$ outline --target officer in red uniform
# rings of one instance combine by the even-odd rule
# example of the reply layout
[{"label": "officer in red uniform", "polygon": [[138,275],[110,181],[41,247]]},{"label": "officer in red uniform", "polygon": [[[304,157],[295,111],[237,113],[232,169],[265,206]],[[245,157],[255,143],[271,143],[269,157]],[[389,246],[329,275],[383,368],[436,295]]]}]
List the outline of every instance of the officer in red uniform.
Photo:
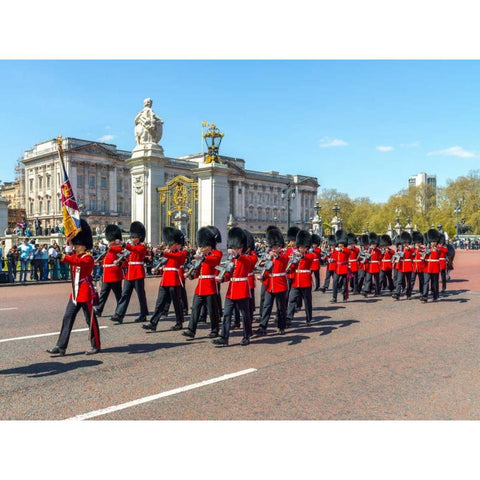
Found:
[{"label": "officer in red uniform", "polygon": [[446,258],[448,254],[448,249],[445,244],[446,242],[445,234],[440,232],[440,238],[437,247],[440,253],[439,255],[440,275],[442,286],[441,291],[443,294],[446,290],[447,279],[446,272],[447,266],[447,262]]},{"label": "officer in red uniform", "polygon": [[[299,227],[293,226],[288,229],[287,234],[287,239],[288,243],[287,250],[287,254],[290,258],[296,250],[297,245],[296,244],[296,237],[299,231],[300,231]],[[293,271],[287,271],[287,276],[288,292],[290,291],[293,279],[294,279],[294,275]],[[298,297],[296,309],[299,310],[302,305],[302,298]],[[288,293],[287,296],[288,299]]]},{"label": "officer in red uniform", "polygon": [[185,244],[185,239],[183,233],[178,229],[171,227],[163,227],[162,232],[164,241],[169,247],[163,251],[163,256],[168,259],[163,268],[163,274],[161,278],[154,312],[149,323],[141,326],[146,330],[155,331],[159,321],[165,310],[165,306],[171,302],[173,303],[176,318],[176,322],[171,328],[171,330],[179,330],[183,329],[184,313],[181,297],[181,288],[184,282],[182,266],[185,262],[187,258],[187,251],[182,248]]},{"label": "officer in red uniform", "polygon": [[233,264],[233,273],[226,272],[223,279],[217,276],[217,281],[228,281],[228,288],[225,297],[223,318],[220,337],[212,340],[213,344],[219,346],[228,346],[230,332],[231,320],[235,305],[238,305],[239,310],[243,323],[243,337],[241,343],[242,346],[249,345],[252,334],[252,328],[250,320],[249,307],[249,300],[251,293],[248,278],[248,274],[252,268],[252,257],[248,256],[243,253],[247,248],[247,234],[239,227],[233,227],[228,232],[228,241],[227,245],[229,255]]},{"label": "officer in red uniform", "polygon": [[367,297],[372,288],[372,281],[374,285],[374,296],[380,296],[380,286],[379,277],[380,271],[381,251],[378,247],[379,243],[379,238],[377,234],[371,231],[368,235],[370,245],[368,253],[368,261],[366,270],[365,285],[363,293],[363,297]]},{"label": "officer in red uniform", "polygon": [[286,253],[283,235],[278,227],[268,227],[266,234],[266,239],[269,246],[269,253],[272,263],[272,268],[264,273],[265,297],[261,314],[260,326],[255,333],[260,336],[266,334],[269,321],[271,314],[274,301],[276,302],[279,334],[284,334],[286,326],[286,309],[288,285],[286,279],[286,267],[290,258]]},{"label": "officer in red uniform", "polygon": [[48,353],[64,356],[69,342],[69,338],[78,312],[82,309],[84,313],[85,319],[90,328],[89,333],[91,348],[85,352],[87,355],[99,353],[101,347],[99,325],[92,304],[96,294],[93,282],[92,274],[94,266],[94,260],[92,256],[88,251],[93,248],[93,239],[90,227],[84,219],[81,219],[81,230],[70,240],[74,247],[75,253],[71,253],[73,248],[68,243],[66,249],[66,254],[62,255],[61,262],[70,265],[73,285],[73,291],[69,299],[63,319],[60,334],[56,344],[53,348],[47,350]]},{"label": "officer in red uniform", "polygon": [[379,276],[380,286],[381,290],[385,288],[389,289],[390,293],[392,293],[394,289],[394,286],[392,274],[392,257],[395,252],[391,247],[392,245],[392,241],[390,235],[386,234],[382,234],[380,237],[380,241],[379,246],[382,253],[382,257],[380,267],[380,278]]},{"label": "officer in red uniform", "polygon": [[130,227],[130,241],[125,244],[124,248],[131,253],[128,257],[127,270],[123,287],[122,294],[111,320],[120,324],[123,323],[123,319],[126,313],[133,290],[135,290],[137,294],[140,306],[140,313],[134,322],[144,322],[149,312],[146,299],[145,288],[145,268],[144,264],[146,253],[146,247],[144,244],[146,231],[144,225],[138,221],[133,221]]},{"label": "officer in red uniform", "polygon": [[198,262],[199,266],[194,274],[198,281],[194,294],[192,304],[192,312],[188,328],[182,334],[187,337],[193,339],[195,336],[202,308],[206,307],[211,323],[211,331],[208,338],[214,338],[218,337],[220,315],[217,297],[216,267],[220,264],[222,256],[222,252],[216,249],[216,237],[214,231],[208,227],[201,227],[197,233],[197,244],[198,248],[193,260]]},{"label": "officer in red uniform", "polygon": [[333,294],[330,303],[337,303],[337,297],[338,289],[341,288],[343,296],[343,301],[347,302],[347,287],[348,289],[347,279],[349,264],[349,260],[351,251],[347,247],[348,238],[347,233],[343,229],[339,229],[335,233],[336,244],[334,253],[336,260],[333,281]]},{"label": "officer in red uniform", "polygon": [[421,232],[417,231],[412,231],[412,242],[414,245],[414,252],[412,260],[413,262],[413,268],[411,280],[412,292],[415,286],[416,279],[418,276],[419,286],[419,293],[423,295],[425,262],[424,259],[425,247],[424,243],[425,241],[424,236]]},{"label": "officer in red uniform", "polygon": [[317,257],[313,260],[311,269],[315,280],[315,287],[314,291],[320,290],[320,260],[322,251],[320,247],[321,241],[320,236],[316,234],[312,234],[312,251]]},{"label": "officer in red uniform", "polygon": [[370,254],[369,251],[370,250],[369,235],[367,234],[362,234],[359,239],[360,251],[358,258],[358,282],[357,289],[356,293],[360,294],[362,290],[363,285],[365,281],[366,277]]},{"label": "officer in red uniform", "polygon": [[105,235],[106,239],[109,243],[106,254],[102,262],[103,272],[102,285],[99,297],[99,302],[98,306],[94,307],[95,312],[98,317],[102,316],[103,309],[108,298],[110,291],[113,291],[117,304],[121,298],[122,290],[122,282],[124,277],[121,263],[117,262],[123,250],[122,241],[122,233],[118,225],[110,224],[105,227]]},{"label": "officer in red uniform", "polygon": [[428,301],[429,287],[431,288],[434,303],[437,302],[439,297],[439,284],[440,262],[440,250],[436,247],[440,239],[440,233],[434,229],[429,229],[425,235],[428,246],[425,251],[425,260],[426,264],[424,274],[424,289],[420,300],[425,303]]},{"label": "officer in red uniform", "polygon": [[326,274],[323,285],[320,289],[324,294],[329,287],[330,279],[334,276],[335,270],[335,264],[336,260],[335,247],[336,242],[335,235],[329,235],[327,238],[328,247],[328,251],[324,253],[325,260],[327,265]]},{"label": "officer in red uniform", "polygon": [[360,250],[356,245],[357,241],[355,234],[351,233],[347,233],[347,247],[350,252],[348,262],[350,274],[350,289],[353,294],[358,294],[358,277],[359,263],[358,259]]},{"label": "officer in red uniform", "polygon": [[305,230],[301,230],[297,233],[296,240],[297,250],[293,253],[299,257],[299,261],[291,266],[294,272],[294,277],[288,298],[287,313],[287,326],[291,325],[294,315],[298,297],[302,297],[305,305],[306,321],[306,325],[310,325],[312,320],[312,288],[311,267],[315,254],[307,251],[311,248],[311,234]]},{"label": "officer in red uniform", "polygon": [[250,295],[249,301],[250,323],[253,324],[253,319],[255,308],[255,286],[256,286],[254,269],[257,262],[258,258],[257,254],[255,250],[255,243],[254,239],[252,235],[249,231],[244,229],[247,236],[247,248],[245,254],[251,258],[251,268],[248,273],[249,285],[251,294]]},{"label": "officer in red uniform", "polygon": [[397,245],[398,246],[397,253],[398,260],[394,262],[394,267],[397,271],[396,284],[396,288],[392,296],[395,300],[399,300],[401,296],[403,286],[405,286],[405,292],[407,300],[411,299],[412,290],[411,277],[413,269],[413,264],[414,250],[411,246],[412,238],[409,232],[405,231],[398,236]]}]

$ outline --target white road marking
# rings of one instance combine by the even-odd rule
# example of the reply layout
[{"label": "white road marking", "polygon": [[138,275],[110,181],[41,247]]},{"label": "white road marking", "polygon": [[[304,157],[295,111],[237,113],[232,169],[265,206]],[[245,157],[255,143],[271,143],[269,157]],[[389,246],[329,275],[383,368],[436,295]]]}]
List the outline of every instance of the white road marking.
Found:
[{"label": "white road marking", "polygon": [[0,311],[11,310],[15,310],[19,308],[17,307],[6,307],[4,308],[0,308]]},{"label": "white road marking", "polygon": [[[61,332],[53,332],[55,333],[50,333],[27,336],[4,339],[0,339],[0,343],[5,342],[19,340],[29,339],[42,337],[58,335]],[[80,332],[87,331],[90,329],[88,328],[81,328],[83,329],[78,329],[72,330],[72,334],[74,332]],[[101,329],[108,328],[108,326],[100,326],[99,328]]]},{"label": "white road marking", "polygon": [[142,398],[118,405],[109,407],[66,419],[67,420],[83,420],[96,417],[121,410],[169,396],[223,381],[243,375],[258,371],[254,368],[248,369],[225,375],[186,386]]}]

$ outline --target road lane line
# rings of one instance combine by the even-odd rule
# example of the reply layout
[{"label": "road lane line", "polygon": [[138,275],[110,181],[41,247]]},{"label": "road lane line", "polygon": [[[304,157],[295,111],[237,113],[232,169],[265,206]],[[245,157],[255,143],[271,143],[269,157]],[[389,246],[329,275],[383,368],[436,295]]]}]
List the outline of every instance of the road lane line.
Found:
[{"label": "road lane line", "polygon": [[0,308],[0,311],[11,310],[16,310],[19,308],[17,307],[3,307],[5,308]]},{"label": "road lane line", "polygon": [[[0,343],[5,342],[19,340],[29,339],[43,337],[50,336],[59,335],[60,332],[53,332],[55,333],[50,333],[42,334],[27,336],[19,337],[4,339],[0,339]],[[72,330],[72,334],[74,332],[82,332],[87,331],[90,329],[88,328],[83,328],[81,329],[76,329]],[[108,328],[108,326],[100,326],[99,328],[101,329]]]},{"label": "road lane line", "polygon": [[83,420],[96,417],[121,410],[169,396],[223,381],[240,376],[255,372],[258,369],[252,368],[225,375],[186,386],[145,397],[125,403],[90,412],[85,414],[78,415],[65,420]]}]

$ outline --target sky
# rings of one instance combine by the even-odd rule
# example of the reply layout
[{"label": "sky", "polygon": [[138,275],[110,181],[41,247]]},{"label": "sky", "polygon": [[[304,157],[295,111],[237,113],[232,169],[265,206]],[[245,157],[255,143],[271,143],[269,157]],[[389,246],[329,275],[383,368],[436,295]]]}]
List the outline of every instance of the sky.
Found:
[{"label": "sky", "polygon": [[201,121],[213,122],[225,134],[220,153],[245,159],[247,169],[316,176],[321,188],[335,189],[353,198],[368,197],[374,202],[386,202],[390,196],[406,188],[409,176],[422,172],[437,175],[437,185],[444,186],[448,179],[454,179],[478,168],[480,151],[478,128],[480,124],[480,61],[440,60],[1,60],[0,65],[0,139],[2,144],[1,181],[13,181],[17,159],[36,144],[60,135],[115,144],[121,150],[132,150],[135,146],[133,122],[146,97],[152,98],[154,112],[164,120],[164,133],[160,142],[167,156],[175,157],[202,152]]}]

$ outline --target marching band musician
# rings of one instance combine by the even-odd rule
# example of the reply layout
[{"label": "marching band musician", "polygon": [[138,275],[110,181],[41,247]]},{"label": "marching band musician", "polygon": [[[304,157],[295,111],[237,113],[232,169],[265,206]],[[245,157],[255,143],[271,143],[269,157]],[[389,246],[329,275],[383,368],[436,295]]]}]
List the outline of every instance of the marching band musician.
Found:
[{"label": "marching band musician", "polygon": [[197,243],[198,249],[194,257],[201,264],[194,274],[198,281],[194,294],[192,302],[192,311],[190,321],[187,329],[182,334],[187,337],[193,339],[195,336],[202,309],[206,307],[211,323],[211,331],[208,337],[213,338],[218,337],[219,327],[219,309],[217,297],[217,283],[215,279],[215,273],[216,267],[220,264],[222,256],[222,252],[216,249],[216,236],[214,231],[208,227],[201,227],[197,233]]},{"label": "marching band musician", "polygon": [[110,224],[105,227],[105,237],[108,242],[108,249],[102,262],[103,270],[102,286],[99,297],[99,303],[94,309],[97,317],[101,317],[106,302],[111,290],[114,294],[118,305],[122,292],[122,282],[124,278],[122,264],[116,262],[124,249],[122,245],[122,233],[118,225]]},{"label": "marching band musician", "polygon": [[371,231],[368,235],[370,246],[368,252],[368,263],[366,263],[366,268],[365,285],[363,295],[366,298],[371,291],[372,287],[372,279],[374,284],[374,296],[380,296],[380,288],[379,277],[380,271],[381,251],[378,247],[379,242],[379,238],[377,234]]},{"label": "marching band musician", "polygon": [[423,293],[419,300],[425,303],[428,301],[429,287],[431,288],[433,298],[433,302],[438,302],[439,294],[440,250],[436,247],[440,239],[440,233],[434,229],[429,229],[425,235],[427,248],[424,253],[426,263],[424,273],[424,286]]},{"label": "marching band musician", "polygon": [[248,277],[250,292],[249,305],[250,319],[250,323],[253,324],[253,319],[255,308],[255,276],[254,269],[258,259],[255,249],[255,243],[254,239],[252,235],[249,231],[244,229],[247,236],[247,248],[245,254],[251,258],[251,268],[248,273]]},{"label": "marching band musician", "polygon": [[440,276],[442,284],[441,292],[443,293],[446,291],[447,275],[446,277],[447,261],[448,249],[445,244],[446,242],[446,238],[445,233],[440,232],[440,238],[437,247],[439,251],[439,256]]},{"label": "marching band musician", "polygon": [[402,294],[402,289],[405,285],[405,292],[407,300],[411,299],[412,290],[411,277],[413,269],[413,264],[414,250],[410,245],[412,241],[412,238],[409,232],[404,231],[399,235],[397,237],[396,244],[398,245],[398,249],[397,253],[398,259],[393,266],[397,271],[396,284],[396,288],[392,296],[395,300],[399,300]]},{"label": "marching band musician", "polygon": [[348,241],[347,234],[343,229],[340,229],[335,232],[336,247],[332,255],[335,259],[335,269],[333,279],[333,294],[330,303],[337,303],[337,296],[338,288],[342,288],[343,300],[346,303],[348,296],[348,277],[347,279],[349,264],[348,260],[350,256],[351,250],[346,247]]},{"label": "marching band musician", "polygon": [[165,307],[169,302],[173,303],[176,319],[175,323],[170,330],[180,330],[183,328],[184,316],[184,309],[181,298],[181,287],[184,281],[183,274],[181,267],[185,262],[187,257],[187,251],[182,248],[185,244],[185,239],[183,233],[178,229],[171,227],[163,227],[162,232],[168,248],[164,250],[163,255],[167,260],[163,268],[163,274],[160,281],[156,303],[154,312],[149,323],[141,326],[146,330],[156,331],[157,325],[164,313]]},{"label": "marching band musician", "polygon": [[358,292],[358,272],[359,268],[358,261],[360,250],[356,245],[357,240],[355,235],[351,233],[347,233],[347,247],[350,251],[350,255],[348,261],[348,267],[351,275],[350,282],[350,289],[354,294]]},{"label": "marching band musician", "polygon": [[71,239],[75,252],[73,254],[71,245],[67,243],[66,254],[62,255],[61,262],[70,265],[74,290],[70,295],[63,319],[62,324],[61,331],[56,344],[53,348],[47,350],[48,353],[64,356],[69,342],[69,338],[78,312],[82,309],[84,313],[85,319],[90,328],[89,336],[91,344],[91,349],[85,352],[86,355],[97,354],[100,350],[100,334],[98,322],[92,305],[94,296],[96,294],[92,276],[94,265],[94,260],[92,256],[88,251],[93,248],[93,239],[91,229],[88,223],[83,219],[81,219],[81,229],[76,236]]},{"label": "marching band musician", "polygon": [[312,247],[313,253],[317,256],[313,259],[311,270],[315,279],[315,287],[314,291],[320,290],[320,260],[322,251],[320,247],[321,241],[321,237],[317,234],[312,234]]},{"label": "marching band musician", "polygon": [[414,244],[413,267],[412,275],[411,280],[412,288],[412,292],[415,286],[416,279],[418,276],[419,286],[419,292],[422,296],[423,292],[424,282],[424,273],[425,267],[424,254],[425,250],[424,241],[425,243],[424,236],[421,232],[417,231],[412,231],[412,243]]},{"label": "marching band musician", "polygon": [[252,267],[252,258],[243,253],[247,248],[247,236],[243,229],[239,227],[232,227],[228,232],[228,241],[227,245],[229,254],[232,258],[234,268],[232,273],[226,272],[223,279],[217,276],[217,281],[228,281],[228,288],[225,296],[224,307],[224,311],[220,337],[212,340],[213,344],[218,346],[227,347],[229,340],[231,319],[235,305],[238,305],[239,311],[243,321],[243,337],[241,343],[242,347],[250,344],[250,338],[252,335],[252,326],[250,322],[249,307],[250,289],[248,281],[248,274]]},{"label": "marching band musician", "polygon": [[358,258],[359,259],[358,268],[358,284],[356,292],[358,294],[360,294],[362,290],[366,275],[368,262],[369,238],[368,234],[362,234],[359,239],[360,251]]},{"label": "marching band musician", "polygon": [[323,286],[320,290],[324,293],[329,288],[330,280],[334,275],[335,269],[335,256],[332,256],[335,246],[336,241],[335,239],[335,235],[329,235],[327,238],[328,247],[328,251],[326,251],[324,255],[327,265],[326,274]]},{"label": "marching band musician", "polygon": [[391,294],[394,289],[394,284],[392,274],[392,256],[394,255],[394,251],[390,248],[392,245],[392,241],[390,235],[386,234],[380,235],[380,241],[379,245],[381,248],[382,253],[382,257],[380,267],[380,275],[379,279],[380,283],[380,289],[388,288]]},{"label": "marching band musician", "polygon": [[133,289],[136,291],[140,306],[140,313],[134,322],[145,322],[149,312],[148,310],[145,291],[145,271],[144,262],[146,254],[145,237],[146,232],[143,223],[135,221],[130,224],[130,240],[123,247],[130,252],[128,259],[127,269],[123,286],[122,294],[111,320],[120,324],[122,323],[128,307]]},{"label": "marching band musician", "polygon": [[[293,226],[288,229],[287,234],[288,245],[287,248],[287,254],[289,257],[293,254],[297,247],[296,242],[297,233],[300,231],[299,227]],[[294,273],[287,271],[287,275],[288,291],[290,292],[291,287],[294,277]],[[296,309],[299,310],[302,305],[302,301],[301,297],[298,297]]]},{"label": "marching band musician", "polygon": [[[302,297],[305,305],[306,321],[306,325],[309,326],[312,320],[312,288],[311,267],[315,254],[307,251],[311,246],[311,234],[305,230],[299,230],[296,237],[297,250],[293,252],[292,256],[299,258],[298,263],[294,263],[291,267],[294,272],[294,277],[288,298],[287,315],[287,327],[291,326],[294,315],[298,297]],[[289,263],[292,261],[289,258]]]},{"label": "marching band musician", "polygon": [[285,245],[283,235],[278,227],[268,227],[266,233],[266,239],[270,250],[269,252],[273,261],[273,265],[270,271],[265,271],[264,276],[265,295],[259,328],[254,332],[260,336],[266,334],[269,321],[271,314],[274,301],[276,302],[279,334],[284,334],[286,326],[286,308],[288,287],[286,277],[286,269],[289,259],[284,247]]}]

